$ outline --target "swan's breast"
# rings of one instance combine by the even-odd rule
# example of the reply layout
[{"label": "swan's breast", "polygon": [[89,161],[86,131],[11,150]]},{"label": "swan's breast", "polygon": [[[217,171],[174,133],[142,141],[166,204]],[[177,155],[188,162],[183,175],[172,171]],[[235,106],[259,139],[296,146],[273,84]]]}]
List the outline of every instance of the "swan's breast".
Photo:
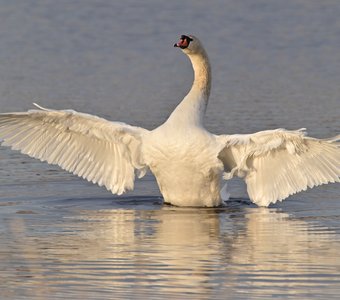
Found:
[{"label": "swan's breast", "polygon": [[145,161],[157,179],[158,184],[166,202],[176,205],[197,206],[205,206],[218,205],[219,199],[219,181],[223,166],[221,162],[217,157],[215,142],[213,136],[204,132],[194,133],[185,136],[171,135],[166,135],[166,131],[160,134],[157,132],[148,137],[143,144],[143,153]]},{"label": "swan's breast", "polygon": [[167,163],[169,166],[175,164],[179,165],[183,164],[183,167],[195,166],[196,169],[203,169],[222,165],[217,157],[217,151],[216,140],[214,136],[208,132],[202,129],[191,128],[186,130],[177,131],[167,128],[159,127],[159,128],[148,133],[143,140],[142,150],[145,163],[149,165],[151,168],[161,164]]}]

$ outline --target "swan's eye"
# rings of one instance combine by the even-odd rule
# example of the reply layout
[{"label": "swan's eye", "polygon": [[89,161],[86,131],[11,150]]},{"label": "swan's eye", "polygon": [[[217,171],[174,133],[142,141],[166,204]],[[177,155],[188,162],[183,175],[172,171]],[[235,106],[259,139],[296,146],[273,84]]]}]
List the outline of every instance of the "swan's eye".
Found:
[{"label": "swan's eye", "polygon": [[187,41],[188,44],[192,41],[194,40],[190,37],[185,35],[182,35],[181,38],[182,39],[186,41]]}]

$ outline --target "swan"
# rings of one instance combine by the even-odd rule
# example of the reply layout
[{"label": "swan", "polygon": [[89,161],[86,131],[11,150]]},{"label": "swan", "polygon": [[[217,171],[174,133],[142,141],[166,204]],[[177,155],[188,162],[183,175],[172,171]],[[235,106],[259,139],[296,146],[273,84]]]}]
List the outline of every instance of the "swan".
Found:
[{"label": "swan", "polygon": [[327,139],[318,139],[306,136],[305,128],[293,131],[282,129],[268,130],[250,134],[216,135],[209,132],[204,128],[203,121],[207,106],[211,87],[211,70],[207,54],[198,38],[192,35],[182,35],[174,46],[180,48],[190,59],[194,72],[193,85],[188,93],[163,124],[153,130],[149,130],[119,122],[112,122],[96,116],[69,110],[57,110],[47,109],[35,104],[37,108],[26,112],[0,113],[0,138],[3,144],[30,156],[60,167],[100,186],[104,186],[114,194],[120,194],[133,189],[135,177],[142,178],[149,169],[154,175],[165,202],[176,206],[215,207],[223,204],[220,193],[221,176],[227,180],[237,175],[245,180],[250,200],[259,206],[266,206],[286,198],[290,195],[315,186],[332,182],[339,182],[340,172],[340,136]]}]

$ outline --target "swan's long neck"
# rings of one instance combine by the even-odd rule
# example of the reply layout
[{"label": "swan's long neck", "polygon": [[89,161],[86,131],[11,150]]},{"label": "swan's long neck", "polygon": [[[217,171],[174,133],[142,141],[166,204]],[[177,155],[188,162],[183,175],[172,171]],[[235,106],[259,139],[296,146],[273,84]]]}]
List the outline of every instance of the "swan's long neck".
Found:
[{"label": "swan's long neck", "polygon": [[211,83],[211,70],[209,60],[207,55],[203,48],[199,53],[191,54],[187,54],[192,64],[194,71],[194,81],[190,91],[176,108],[170,116],[168,120],[170,122],[175,122],[178,124],[182,123],[200,126],[203,124],[203,117],[204,117],[210,93]]}]

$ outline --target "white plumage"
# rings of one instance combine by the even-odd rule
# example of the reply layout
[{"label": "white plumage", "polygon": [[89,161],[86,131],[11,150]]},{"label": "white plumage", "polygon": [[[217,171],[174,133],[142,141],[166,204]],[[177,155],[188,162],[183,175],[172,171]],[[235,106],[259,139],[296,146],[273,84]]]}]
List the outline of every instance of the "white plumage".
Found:
[{"label": "white plumage", "polygon": [[224,171],[224,179],[230,179],[235,175],[244,178],[250,199],[262,207],[282,200],[294,193],[328,182],[339,182],[340,170],[340,148],[339,137],[323,140],[307,137],[303,129],[295,131],[280,129],[264,131],[253,134],[217,136],[208,132],[202,124],[209,97],[211,80],[210,65],[206,53],[199,40],[193,36],[181,36],[180,40],[175,46],[180,47],[191,60],[195,75],[193,86],[188,94],[177,107],[165,123],[152,131],[118,122],[111,122],[98,117],[69,110],[49,110],[36,105],[39,109],[26,112],[0,114],[0,138],[5,146],[52,164],[56,164],[64,169],[101,186],[103,185],[114,194],[120,194],[134,187],[135,173],[141,178],[149,168],[156,178],[165,202],[180,206],[206,206],[211,207],[221,205],[220,186],[220,179]]},{"label": "white plumage", "polygon": [[101,186],[103,185],[114,193],[121,194],[127,190],[132,190],[134,185],[135,169],[144,172],[145,168],[141,160],[141,135],[145,130],[141,128],[134,127],[118,122],[111,122],[98,117],[69,110],[60,111],[44,109],[40,110],[33,110],[23,113],[12,113],[0,115],[0,133],[4,146],[10,146],[15,150],[19,150],[23,153],[51,164],[57,164],[64,169]]},{"label": "white plumage", "polygon": [[230,179],[235,173],[240,177],[244,177],[247,187],[248,194],[253,202],[261,206],[267,206],[271,203],[285,199],[290,195],[309,188],[330,182],[334,182],[339,181],[340,167],[340,152],[339,145],[335,143],[333,139],[323,140],[319,140],[314,138],[306,137],[303,129],[295,131],[289,131],[282,129],[270,130],[247,135],[241,135],[219,136],[227,145],[219,154],[219,158],[223,161],[226,172],[223,178]]}]

